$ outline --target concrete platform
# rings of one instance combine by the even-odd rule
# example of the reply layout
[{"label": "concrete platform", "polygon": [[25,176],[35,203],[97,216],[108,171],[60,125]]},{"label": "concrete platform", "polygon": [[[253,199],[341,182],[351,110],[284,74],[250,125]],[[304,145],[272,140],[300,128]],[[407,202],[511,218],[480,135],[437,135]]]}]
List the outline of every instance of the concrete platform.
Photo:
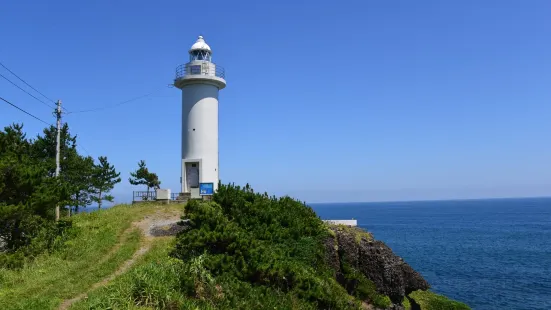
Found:
[{"label": "concrete platform", "polygon": [[336,225],[356,226],[357,226],[357,220],[353,219],[354,220],[324,220],[324,222],[329,224]]}]

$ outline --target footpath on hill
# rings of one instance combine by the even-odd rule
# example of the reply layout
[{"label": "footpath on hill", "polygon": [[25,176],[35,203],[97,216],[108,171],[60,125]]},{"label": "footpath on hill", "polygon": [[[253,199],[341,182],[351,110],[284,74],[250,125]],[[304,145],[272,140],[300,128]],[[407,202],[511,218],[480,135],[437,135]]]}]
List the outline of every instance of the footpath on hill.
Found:
[{"label": "footpath on hill", "polygon": [[125,242],[124,238],[131,229],[139,228],[144,238],[140,245],[139,249],[135,252],[131,258],[127,260],[114,272],[100,281],[95,283],[86,291],[73,298],[63,301],[58,310],[63,310],[67,309],[76,302],[86,297],[89,292],[106,285],[111,281],[128,270],[135,262],[149,250],[154,238],[160,236],[152,233],[152,231],[165,228],[169,229],[180,220],[181,214],[178,210],[164,210],[166,211],[157,210],[152,215],[147,215],[141,220],[137,222],[133,222],[131,228],[127,229],[123,235],[120,241],[104,259],[109,259],[111,253],[117,251],[121,244]]},{"label": "footpath on hill", "polygon": [[42,255],[20,270],[0,270],[0,303],[3,309],[68,309],[75,303],[87,297],[88,293],[106,285],[125,272],[159,240],[167,238],[158,238],[153,235],[163,235],[164,227],[170,229],[171,225],[179,221],[183,211],[183,205],[154,205],[132,206],[124,205],[96,212],[80,214],[74,217],[75,236],[67,241],[63,250],[55,253]]}]

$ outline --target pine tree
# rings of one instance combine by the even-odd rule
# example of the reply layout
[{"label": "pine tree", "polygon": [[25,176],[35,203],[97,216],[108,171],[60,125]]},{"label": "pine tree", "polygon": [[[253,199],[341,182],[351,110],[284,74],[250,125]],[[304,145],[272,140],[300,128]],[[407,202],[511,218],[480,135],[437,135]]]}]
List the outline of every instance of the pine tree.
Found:
[{"label": "pine tree", "polygon": [[135,185],[147,185],[147,197],[149,197],[149,190],[152,188],[160,188],[161,183],[156,173],[150,173],[148,169],[144,160],[141,160],[138,164],[138,169],[134,172],[130,173],[131,177],[129,179],[130,184]]},{"label": "pine tree", "polygon": [[69,186],[63,179],[50,177],[48,173],[48,165],[39,157],[33,155],[33,141],[27,139],[22,130],[22,125],[15,124],[0,130],[0,251],[13,251],[29,243],[35,232],[42,227],[35,221],[52,222],[56,219],[54,211],[56,203],[65,204],[69,199]]},{"label": "pine tree", "polygon": [[[57,131],[56,127],[51,126],[43,129],[43,135],[37,137],[32,146],[33,150],[33,156],[35,156],[42,161],[47,164],[50,176],[54,176],[55,170],[56,139]],[[66,122],[61,128],[60,137],[60,171],[69,171],[74,169],[75,158],[79,156],[77,149],[77,141],[76,143],[77,136],[72,136],[69,131],[69,127]]]},{"label": "pine tree", "polygon": [[[93,177],[93,169],[94,163],[93,158],[80,155],[77,150],[77,136],[70,134],[68,123],[64,123],[61,129],[60,139],[61,143],[60,150],[60,178],[66,182],[69,186],[68,190],[71,196],[67,204],[69,216],[73,208],[77,213],[80,206],[85,207],[91,203],[90,195],[92,190],[91,185],[91,181]],[[54,126],[49,126],[43,130],[43,134],[38,136],[32,143],[32,155],[47,166],[49,177],[54,177],[55,167],[56,139],[57,131]]]},{"label": "pine tree", "polygon": [[120,173],[117,173],[113,165],[110,165],[107,160],[107,157],[101,156],[98,158],[99,162],[93,169],[94,170],[93,175],[91,182],[93,195],[91,197],[92,201],[97,202],[100,209],[103,201],[113,202],[113,196],[107,193],[115,187],[113,186],[121,181],[120,177]]},{"label": "pine tree", "polygon": [[71,185],[71,198],[69,216],[72,208],[76,214],[78,212],[80,207],[85,207],[92,203],[91,195],[94,189],[93,188],[92,183],[94,176],[94,161],[92,157],[86,157],[78,156],[74,158],[71,158],[72,162],[72,169],[68,171],[63,171],[62,177],[65,177]]},{"label": "pine tree", "polygon": [[130,173],[131,177],[129,179],[130,184],[135,185],[147,185],[147,178],[149,173],[148,169],[144,160],[140,160],[138,164],[138,169],[134,172]]}]

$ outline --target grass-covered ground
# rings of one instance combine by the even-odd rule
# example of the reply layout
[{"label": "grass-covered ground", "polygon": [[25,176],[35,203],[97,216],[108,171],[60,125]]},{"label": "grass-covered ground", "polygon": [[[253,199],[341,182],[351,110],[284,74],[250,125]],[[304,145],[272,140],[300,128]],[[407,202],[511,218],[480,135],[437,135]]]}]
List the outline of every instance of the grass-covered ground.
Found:
[{"label": "grass-covered ground", "polygon": [[440,295],[434,293],[429,291],[414,291],[409,296],[421,309],[440,310],[468,310],[470,309],[466,304],[448,299],[447,297]]},{"label": "grass-covered ground", "polygon": [[40,255],[21,269],[17,270],[0,269],[0,303],[2,309],[56,309],[65,300],[70,299],[86,291],[94,284],[114,273],[125,261],[129,260],[138,249],[143,238],[140,230],[131,225],[150,213],[171,211],[175,209],[182,210],[182,205],[159,206],[149,205],[135,206],[121,205],[113,208],[90,213],[82,213],[73,217],[73,228],[69,231],[71,235],[62,247],[53,253]]},{"label": "grass-covered ground", "polygon": [[193,307],[196,303],[184,297],[177,289],[179,286],[179,279],[182,266],[181,262],[177,260],[169,258],[169,253],[172,249],[174,245],[174,237],[161,237],[142,258],[137,261],[133,268],[123,275],[119,277],[106,286],[98,289],[90,293],[87,298],[75,303],[71,309],[142,309],[146,308],[163,309],[171,309],[171,306],[186,304]]}]

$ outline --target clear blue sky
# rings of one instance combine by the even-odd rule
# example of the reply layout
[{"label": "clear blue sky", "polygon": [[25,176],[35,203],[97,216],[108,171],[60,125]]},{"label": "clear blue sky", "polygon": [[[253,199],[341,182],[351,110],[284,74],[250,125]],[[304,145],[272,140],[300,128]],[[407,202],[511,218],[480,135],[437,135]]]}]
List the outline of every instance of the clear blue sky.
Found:
[{"label": "clear blue sky", "polygon": [[[0,8],[0,61],[52,99],[61,99],[69,112],[116,104],[155,91],[153,96],[99,112],[67,115],[66,119],[86,150],[93,156],[107,155],[124,177],[113,193],[119,201],[129,200],[132,188],[126,180],[141,158],[160,176],[163,187],[179,189],[180,159],[181,94],[179,89],[164,87],[173,81],[175,67],[188,59],[187,51],[201,33],[214,51],[214,61],[226,68],[228,86],[220,94],[220,174],[223,182],[251,183],[255,189],[279,195],[287,193],[306,201],[361,201],[551,195],[551,2],[546,0],[516,1],[270,1],[36,1],[5,1]],[[43,119],[54,122],[50,110],[0,78],[0,95]],[[0,126],[22,121],[31,137],[41,131],[44,125],[0,101]]]}]

